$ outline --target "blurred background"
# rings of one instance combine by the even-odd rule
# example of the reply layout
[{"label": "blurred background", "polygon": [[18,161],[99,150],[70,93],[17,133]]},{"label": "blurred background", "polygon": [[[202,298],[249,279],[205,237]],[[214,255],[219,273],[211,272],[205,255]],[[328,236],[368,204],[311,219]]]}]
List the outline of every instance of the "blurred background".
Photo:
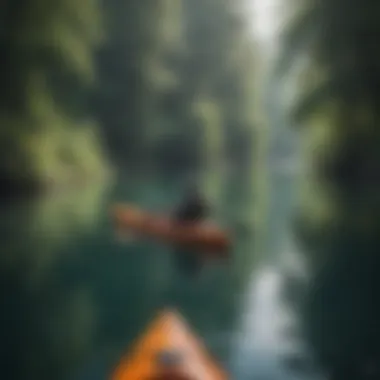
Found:
[{"label": "blurred background", "polygon": [[[346,380],[380,379],[380,311],[378,270],[380,266],[380,136],[377,125],[380,118],[380,2],[369,0],[3,0],[0,6],[0,237],[0,376],[5,379],[106,380],[121,356],[161,307],[176,307],[235,380],[317,379]],[[179,203],[189,183],[199,186],[210,204],[213,220],[236,229],[232,258],[228,263],[211,263],[196,280],[182,276],[172,264],[169,247],[142,240],[123,245],[115,239],[108,211],[114,202],[130,202],[150,210],[169,212]]]}]

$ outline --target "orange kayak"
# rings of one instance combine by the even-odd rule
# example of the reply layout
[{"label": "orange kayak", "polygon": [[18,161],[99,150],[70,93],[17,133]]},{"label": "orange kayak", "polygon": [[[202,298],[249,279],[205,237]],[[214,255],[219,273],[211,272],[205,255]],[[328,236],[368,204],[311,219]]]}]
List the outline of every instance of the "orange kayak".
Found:
[{"label": "orange kayak", "polygon": [[146,212],[136,207],[125,205],[115,205],[111,211],[111,215],[118,231],[132,232],[132,233],[157,239],[167,244],[204,251],[210,254],[221,256],[226,255],[231,243],[227,232],[222,230],[218,226],[211,224],[202,222],[189,224],[182,224],[167,217]]},{"label": "orange kayak", "polygon": [[202,343],[190,331],[186,323],[179,314],[173,311],[164,311],[156,318],[148,328],[145,334],[137,342],[131,352],[123,358],[112,375],[110,380],[225,380],[229,378],[226,373],[221,369],[211,357]]}]

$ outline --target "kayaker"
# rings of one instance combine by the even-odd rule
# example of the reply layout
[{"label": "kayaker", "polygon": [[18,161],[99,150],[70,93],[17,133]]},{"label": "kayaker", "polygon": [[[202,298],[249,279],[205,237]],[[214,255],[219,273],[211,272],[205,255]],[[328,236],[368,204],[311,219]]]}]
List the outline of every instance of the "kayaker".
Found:
[{"label": "kayaker", "polygon": [[[188,190],[185,198],[174,213],[174,219],[180,223],[195,223],[205,218],[208,213],[208,208],[207,204],[197,188],[192,186]],[[195,252],[181,248],[177,248],[174,253],[177,266],[182,272],[191,275],[197,275],[202,267],[202,257]]]},{"label": "kayaker", "polygon": [[179,208],[175,211],[174,218],[180,222],[194,222],[204,218],[208,212],[208,207],[204,199],[201,195],[199,191],[195,187],[191,187],[187,192],[187,195],[183,201],[178,207]]}]

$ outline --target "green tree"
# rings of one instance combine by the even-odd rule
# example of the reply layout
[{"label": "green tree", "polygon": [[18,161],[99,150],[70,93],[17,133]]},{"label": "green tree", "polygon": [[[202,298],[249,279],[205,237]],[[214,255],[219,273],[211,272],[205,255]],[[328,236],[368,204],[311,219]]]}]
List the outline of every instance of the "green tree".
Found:
[{"label": "green tree", "polygon": [[155,101],[159,92],[171,86],[174,79],[166,66],[165,60],[170,54],[176,43],[179,25],[178,15],[180,2],[167,0],[149,1],[131,1],[112,0],[103,3],[106,21],[107,41],[99,52],[97,61],[100,78],[98,89],[94,101],[96,113],[103,127],[110,151],[120,160],[126,160],[139,157],[144,145],[149,124],[151,120],[158,122],[155,111]]},{"label": "green tree", "polygon": [[[118,0],[105,3],[106,17],[108,24],[108,40],[99,54],[98,64],[101,80],[98,93],[94,102],[109,146],[119,160],[127,163],[148,160],[161,167],[178,169],[202,167],[210,154],[204,154],[209,145],[221,158],[230,150],[234,150],[233,155],[237,156],[243,142],[247,143],[244,151],[248,152],[251,146],[253,131],[252,93],[254,58],[252,39],[248,32],[246,19],[238,12],[241,5],[228,1],[184,1],[162,0],[152,3],[143,1],[126,3]],[[223,149],[214,149],[217,140]],[[213,112],[199,111],[213,107]],[[217,123],[212,115],[219,114]]]},{"label": "green tree", "polygon": [[[81,172],[91,175],[99,171],[102,163],[100,150],[93,136],[95,128],[89,121],[88,104],[89,96],[95,77],[92,59],[92,51],[99,43],[102,37],[99,10],[97,0],[88,0],[77,2],[70,0],[56,0],[52,2],[44,0],[26,0],[16,2],[8,1],[4,4],[5,20],[0,37],[0,48],[4,57],[0,78],[2,93],[0,100],[0,142],[1,146],[0,175],[3,183],[10,185],[19,184],[28,187],[45,185],[49,182],[60,182],[71,180]],[[76,143],[77,138],[86,135],[90,140],[80,145]]]},{"label": "green tree", "polygon": [[[357,1],[323,0],[318,2],[306,1],[298,4],[298,14],[289,24],[289,28],[283,39],[283,54],[280,61],[277,74],[283,77],[288,76],[292,67],[302,57],[304,61],[302,72],[298,70],[292,79],[296,94],[291,107],[292,117],[304,127],[299,131],[303,135],[304,157],[308,169],[301,179],[305,190],[296,224],[298,234],[311,268],[310,284],[317,284],[307,291],[304,319],[309,340],[317,355],[318,360],[333,379],[355,379],[378,376],[378,368],[372,364],[378,362],[377,337],[375,326],[378,307],[375,300],[369,296],[378,286],[375,273],[378,266],[379,232],[379,136],[379,99],[380,57],[377,45],[380,15],[380,3],[369,1]],[[337,300],[326,307],[326,302],[333,293]],[[324,335],[318,330],[322,320]]]},{"label": "green tree", "polygon": [[[379,207],[378,190],[379,184],[377,179],[380,135],[377,126],[379,119],[378,105],[379,99],[380,58],[376,43],[379,30],[380,8],[377,3],[369,1],[361,2],[354,0],[345,2],[334,0],[333,1],[305,2],[299,3],[299,12],[289,24],[289,28],[283,39],[283,47],[284,53],[279,63],[279,73],[283,76],[289,74],[289,68],[301,57],[305,58],[303,68],[293,78],[293,84],[297,91],[293,104],[292,114],[297,122],[302,123],[305,127],[302,132],[305,138],[305,159],[310,169],[305,182],[305,193],[306,215],[325,208],[323,219],[332,217],[334,224],[339,217],[344,223],[373,224],[377,218]],[[347,218],[355,214],[355,218]]]}]

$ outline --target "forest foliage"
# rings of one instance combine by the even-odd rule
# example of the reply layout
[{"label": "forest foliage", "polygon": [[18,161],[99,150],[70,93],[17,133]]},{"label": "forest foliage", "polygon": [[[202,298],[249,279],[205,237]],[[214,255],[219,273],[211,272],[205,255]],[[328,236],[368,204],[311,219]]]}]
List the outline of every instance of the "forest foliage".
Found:
[{"label": "forest foliage", "polygon": [[3,5],[0,42],[3,57],[0,78],[2,93],[0,100],[0,178],[4,188],[24,187],[29,188],[83,181],[101,176],[107,171],[109,161],[128,167],[149,164],[163,169],[178,170],[203,167],[210,160],[236,162],[249,159],[254,139],[253,91],[254,79],[254,45],[247,18],[241,10],[239,1],[225,0],[111,0],[101,2],[97,0],[7,0]]},{"label": "forest foliage", "polygon": [[357,231],[361,230],[376,235],[378,231],[377,222],[380,209],[379,183],[379,106],[380,56],[378,52],[377,44],[380,28],[378,21],[380,17],[380,7],[378,3],[368,0],[362,1],[322,0],[317,2],[312,0],[294,0],[295,11],[282,38],[283,53],[277,67],[280,78],[286,79],[293,84],[294,99],[289,110],[303,137],[304,154],[302,160],[307,163],[307,172],[302,176],[303,188],[302,206],[304,218],[311,220],[317,230],[339,225]]},{"label": "forest foliage", "polygon": [[[277,77],[292,83],[294,96],[288,110],[302,137],[303,153],[302,159],[307,171],[300,176],[302,187],[296,224],[297,241],[310,269],[308,281],[309,285],[302,298],[302,314],[305,336],[317,362],[326,376],[335,379],[362,379],[367,363],[377,363],[379,356],[377,345],[380,336],[374,327],[379,308],[377,302],[370,295],[379,288],[376,272],[379,266],[380,199],[379,195],[380,183],[379,149],[380,59],[378,40],[380,33],[380,2],[368,0],[294,0],[296,11],[283,38],[283,52],[277,68]],[[379,377],[379,369],[375,367],[369,376]],[[333,293],[335,302],[330,301]]]}]

